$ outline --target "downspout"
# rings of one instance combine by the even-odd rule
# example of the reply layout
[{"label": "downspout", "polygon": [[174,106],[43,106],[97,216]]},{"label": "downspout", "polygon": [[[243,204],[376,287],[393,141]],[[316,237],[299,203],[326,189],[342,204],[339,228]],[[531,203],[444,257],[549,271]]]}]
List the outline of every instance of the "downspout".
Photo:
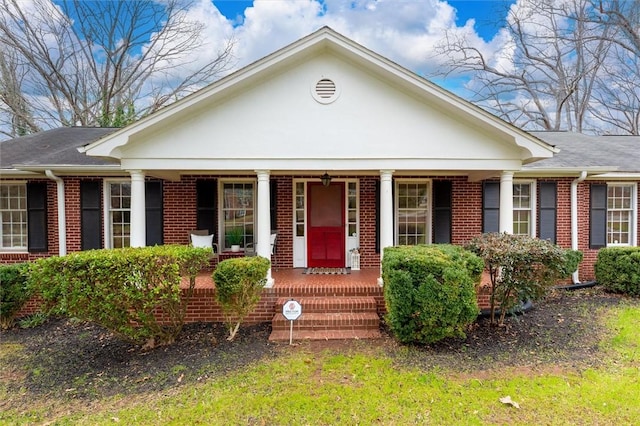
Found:
[{"label": "downspout", "polygon": [[[585,180],[587,176],[587,171],[582,171],[579,177],[572,181],[570,190],[571,204],[571,248],[574,250],[578,250],[579,245],[578,238],[578,201],[577,190],[579,183]],[[572,281],[575,285],[580,283],[578,269],[572,273]]]},{"label": "downspout", "polygon": [[64,256],[67,254],[66,237],[66,214],[64,182],[61,178],[53,174],[52,170],[46,170],[45,173],[48,178],[56,182],[57,186],[57,195],[58,217],[59,254],[59,256]]}]

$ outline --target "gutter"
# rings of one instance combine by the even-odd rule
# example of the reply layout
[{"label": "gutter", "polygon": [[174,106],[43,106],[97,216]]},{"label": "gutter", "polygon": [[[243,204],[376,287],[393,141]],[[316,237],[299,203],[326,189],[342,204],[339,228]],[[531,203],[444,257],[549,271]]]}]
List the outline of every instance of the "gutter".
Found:
[{"label": "gutter", "polygon": [[[571,248],[574,250],[578,250],[578,203],[577,189],[579,184],[587,178],[587,171],[583,170],[578,178],[574,179],[571,184],[570,192],[571,204]],[[573,284],[580,284],[578,269],[572,273],[572,280]]]},{"label": "gutter", "polygon": [[66,212],[64,183],[63,179],[53,174],[52,170],[46,169],[45,173],[48,178],[56,182],[57,186],[57,195],[58,217],[59,252],[59,256],[65,256],[67,253],[67,248],[66,244],[67,240],[66,235],[66,217],[65,210]]}]

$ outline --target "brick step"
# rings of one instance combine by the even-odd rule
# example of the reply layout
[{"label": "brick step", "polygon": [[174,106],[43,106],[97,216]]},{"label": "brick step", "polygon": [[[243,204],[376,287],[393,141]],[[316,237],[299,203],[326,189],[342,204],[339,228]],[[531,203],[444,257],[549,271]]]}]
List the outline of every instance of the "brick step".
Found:
[{"label": "brick step", "polygon": [[[351,330],[336,329],[330,330],[293,330],[293,340],[327,340],[350,339],[374,339],[382,337],[379,329]],[[290,338],[289,329],[285,330],[277,330],[272,332],[269,338],[270,341],[288,341]]]},{"label": "brick step", "polygon": [[[377,308],[377,302],[375,298],[371,296],[335,297],[304,297],[295,298],[302,306],[303,313],[337,313],[341,312],[345,313],[364,312],[376,312]],[[283,297],[277,300],[275,310],[277,312],[282,312],[282,308],[291,298]]]},{"label": "brick step", "polygon": [[278,285],[274,290],[279,297],[288,298],[313,297],[346,297],[369,296],[382,296],[383,292],[383,288],[375,284],[370,284],[330,283],[319,285],[315,284],[303,285],[296,284],[288,285]]},{"label": "brick step", "polygon": [[[347,313],[342,312],[338,313],[303,313],[294,323],[293,326],[294,330],[345,330],[368,329],[374,329],[379,330],[380,322],[379,316],[375,311],[371,312]],[[290,322],[281,313],[277,313],[272,320],[272,331],[283,330],[289,330]]]}]

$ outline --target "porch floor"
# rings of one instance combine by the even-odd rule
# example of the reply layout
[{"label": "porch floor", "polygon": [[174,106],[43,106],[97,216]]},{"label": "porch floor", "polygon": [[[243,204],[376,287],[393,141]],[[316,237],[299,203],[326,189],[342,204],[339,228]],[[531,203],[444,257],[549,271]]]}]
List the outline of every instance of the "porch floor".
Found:
[{"label": "porch floor", "polygon": [[[292,268],[290,269],[272,269],[272,276],[274,280],[274,284],[273,288],[278,294],[284,289],[295,289],[300,290],[314,288],[318,286],[323,286],[353,288],[379,288],[377,281],[380,275],[379,268],[372,268],[355,271],[351,271],[347,274],[305,274],[306,268]],[[196,284],[195,288],[214,288],[215,286],[212,277],[212,271],[203,271],[196,277]],[[188,288],[188,278],[183,278],[181,287]]]}]

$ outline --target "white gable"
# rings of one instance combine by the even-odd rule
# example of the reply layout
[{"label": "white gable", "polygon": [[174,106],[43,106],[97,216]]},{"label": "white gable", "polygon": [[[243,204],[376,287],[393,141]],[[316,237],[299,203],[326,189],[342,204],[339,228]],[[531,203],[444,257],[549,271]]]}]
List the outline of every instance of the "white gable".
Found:
[{"label": "white gable", "polygon": [[[380,170],[516,170],[533,158],[551,157],[553,150],[537,140],[396,66],[340,40],[332,31],[327,29],[316,34],[321,40],[301,46],[293,46],[288,57],[286,49],[248,70],[190,99],[125,129],[87,149],[88,155],[108,155],[120,158],[123,169],[199,171],[214,170]],[[317,83],[322,79],[329,84],[330,102],[319,102]]]}]

